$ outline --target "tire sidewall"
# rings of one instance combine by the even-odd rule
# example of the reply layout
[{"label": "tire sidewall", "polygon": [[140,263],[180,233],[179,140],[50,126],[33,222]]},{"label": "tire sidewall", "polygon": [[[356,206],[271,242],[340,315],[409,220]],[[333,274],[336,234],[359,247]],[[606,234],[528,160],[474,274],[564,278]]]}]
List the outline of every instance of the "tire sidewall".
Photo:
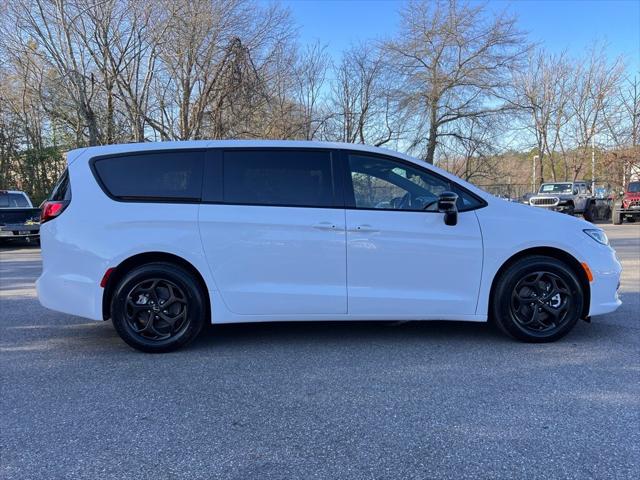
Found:
[{"label": "tire sidewall", "polygon": [[[493,300],[493,315],[502,330],[517,339],[528,342],[540,343],[554,341],[563,337],[574,327],[581,314],[584,296],[580,283],[575,273],[564,263],[551,257],[537,256],[517,261],[502,274],[498,282]],[[510,307],[512,292],[518,282],[527,275],[542,270],[555,274],[565,281],[571,292],[573,305],[569,313],[569,317],[562,327],[545,335],[539,335],[528,331],[519,325],[513,318]]]},{"label": "tire sidewall", "polygon": [[[170,264],[156,263],[138,267],[126,274],[117,287],[111,300],[111,316],[114,327],[122,339],[132,347],[145,352],[156,353],[173,351],[185,345],[194,339],[200,332],[205,322],[203,296],[199,286],[193,277],[181,268]],[[181,288],[187,298],[188,306],[188,326],[176,336],[165,340],[157,341],[146,339],[135,333],[125,318],[124,311],[127,297],[132,288],[139,283],[149,278],[163,278]]]}]

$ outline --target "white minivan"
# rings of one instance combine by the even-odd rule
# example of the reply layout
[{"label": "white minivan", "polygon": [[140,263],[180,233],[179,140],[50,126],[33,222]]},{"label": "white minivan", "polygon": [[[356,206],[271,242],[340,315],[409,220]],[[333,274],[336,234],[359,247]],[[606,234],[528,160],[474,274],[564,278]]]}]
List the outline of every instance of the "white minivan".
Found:
[{"label": "white minivan", "polygon": [[584,220],[501,200],[442,170],[405,155],[363,145],[284,141],[194,141],[116,145],[79,149],[67,153],[68,167],[42,209],[41,234],[43,271],[36,284],[40,301],[47,308],[96,320],[110,319],[125,343],[150,353],[173,350],[196,338],[205,323],[335,320],[432,320],[494,321],[502,330],[521,341],[549,342],[563,337],[579,319],[612,312],[620,305],[618,291],[621,266],[603,231]]}]

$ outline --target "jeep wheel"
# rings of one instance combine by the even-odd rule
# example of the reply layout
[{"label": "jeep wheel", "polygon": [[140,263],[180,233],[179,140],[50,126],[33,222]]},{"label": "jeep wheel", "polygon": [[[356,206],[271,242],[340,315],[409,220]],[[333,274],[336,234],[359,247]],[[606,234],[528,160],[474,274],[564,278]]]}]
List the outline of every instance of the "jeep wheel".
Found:
[{"label": "jeep wheel", "polygon": [[583,217],[586,221],[593,222],[594,220],[594,207],[593,203],[589,203],[585,208],[585,210],[583,213]]},{"label": "jeep wheel", "polygon": [[622,214],[621,213],[618,209],[616,205],[612,210],[612,223],[616,225],[618,225],[622,224],[623,220]]}]

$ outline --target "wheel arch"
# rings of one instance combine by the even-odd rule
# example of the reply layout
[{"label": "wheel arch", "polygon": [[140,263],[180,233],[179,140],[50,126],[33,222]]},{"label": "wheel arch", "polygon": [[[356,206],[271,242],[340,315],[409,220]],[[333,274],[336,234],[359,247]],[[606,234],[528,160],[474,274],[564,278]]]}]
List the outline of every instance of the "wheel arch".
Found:
[{"label": "wheel arch", "polygon": [[111,300],[117,285],[124,276],[133,269],[145,264],[157,262],[163,262],[173,264],[182,267],[193,276],[200,287],[204,296],[205,302],[205,309],[208,321],[210,320],[211,312],[211,307],[209,291],[206,283],[200,271],[191,263],[185,259],[177,255],[165,252],[155,251],[140,253],[127,258],[118,264],[114,269],[109,276],[105,286],[102,301],[102,313],[104,321],[110,318],[110,310]]},{"label": "wheel arch", "polygon": [[580,262],[572,255],[564,250],[554,247],[541,246],[529,248],[518,252],[509,257],[500,267],[493,278],[490,290],[488,312],[490,312],[496,285],[498,280],[505,271],[512,265],[520,259],[535,255],[542,255],[557,259],[569,266],[579,279],[584,295],[582,310],[580,318],[587,318],[590,304],[590,284],[585,271]]}]

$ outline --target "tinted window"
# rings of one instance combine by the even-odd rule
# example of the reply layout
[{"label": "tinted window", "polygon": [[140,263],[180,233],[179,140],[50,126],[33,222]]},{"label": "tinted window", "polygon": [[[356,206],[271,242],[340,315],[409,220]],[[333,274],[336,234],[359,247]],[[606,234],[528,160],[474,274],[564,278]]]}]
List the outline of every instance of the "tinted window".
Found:
[{"label": "tinted window", "polygon": [[65,170],[54,187],[54,188],[48,200],[55,201],[67,201],[71,199],[71,193],[68,172]]},{"label": "tinted window", "polygon": [[5,192],[0,194],[0,208],[15,208],[30,207],[30,206],[25,196],[21,193],[11,193]]},{"label": "tinted window", "polygon": [[177,200],[199,200],[201,191],[203,158],[203,152],[185,151],[173,151],[136,154],[98,159],[93,165],[99,178],[108,192],[112,195],[124,199]]},{"label": "tinted window", "polygon": [[333,206],[333,194],[331,160],[329,153],[320,151],[268,150],[242,151],[225,151],[224,158],[224,202],[260,205],[275,205],[321,207]]},{"label": "tinted window", "polygon": [[23,194],[11,193],[9,195],[9,203],[11,207],[29,207],[29,204],[26,198]]},{"label": "tinted window", "polygon": [[458,204],[459,210],[468,210],[479,206],[480,202],[456,185],[441,177],[424,170],[385,158],[356,155],[349,155],[349,166],[354,196],[354,204],[355,208],[372,209],[382,209],[420,211],[437,211],[437,201],[440,194],[446,191],[454,191],[459,195]]}]

